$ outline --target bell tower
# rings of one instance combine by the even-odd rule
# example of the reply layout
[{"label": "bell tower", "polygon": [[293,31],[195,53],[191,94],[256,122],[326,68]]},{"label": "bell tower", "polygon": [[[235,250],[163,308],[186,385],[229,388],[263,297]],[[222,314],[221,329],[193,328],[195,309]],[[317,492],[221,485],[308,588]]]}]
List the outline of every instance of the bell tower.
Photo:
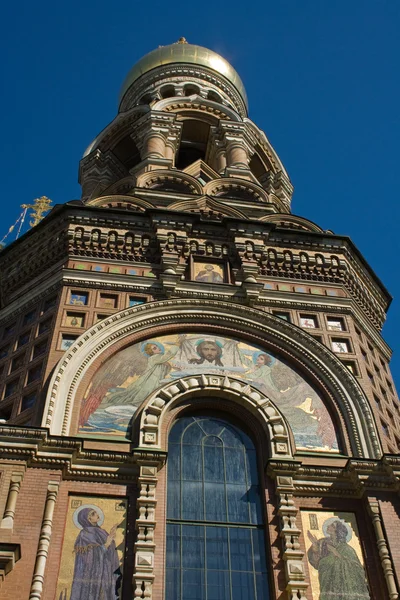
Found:
[{"label": "bell tower", "polygon": [[209,202],[220,209],[220,214],[228,214],[224,206],[235,207],[248,217],[257,218],[273,213],[290,212],[290,202],[293,189],[286,171],[265,135],[247,116],[247,98],[245,89],[239,75],[227,61],[214,52],[186,42],[182,37],[177,43],[156,49],[145,56],[130,70],[121,90],[118,116],[99,135],[88,148],[80,164],[80,179],[84,202],[89,204],[98,198],[114,195],[143,198],[152,190],[159,194],[157,205],[167,208],[174,204],[168,197],[174,192],[188,196],[202,207]]}]

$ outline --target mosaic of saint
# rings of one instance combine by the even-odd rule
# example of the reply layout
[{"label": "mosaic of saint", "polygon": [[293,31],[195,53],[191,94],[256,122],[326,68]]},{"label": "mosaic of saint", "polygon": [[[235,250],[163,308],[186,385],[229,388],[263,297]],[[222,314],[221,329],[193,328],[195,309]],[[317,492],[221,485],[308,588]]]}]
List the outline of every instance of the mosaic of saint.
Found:
[{"label": "mosaic of saint", "polygon": [[353,513],[349,513],[318,511],[302,511],[302,520],[309,565],[311,584],[314,600],[330,600],[334,598],[340,600],[370,600],[368,586],[355,516]]},{"label": "mosaic of saint", "polygon": [[126,514],[126,500],[81,496],[83,497],[72,496],[69,500],[66,526],[63,541],[63,549],[56,596],[56,600],[96,600],[102,598],[109,600],[118,600],[121,595],[122,573],[122,562],[124,550],[124,545]]},{"label": "mosaic of saint", "polygon": [[132,416],[147,397],[166,382],[182,377],[204,373],[219,374],[240,378],[257,388],[276,404],[288,421],[292,429],[297,448],[333,452],[338,452],[337,439],[332,421],[318,393],[294,370],[276,357],[257,347],[232,338],[201,334],[170,335],[154,338],[131,346],[115,354],[97,371],[82,400],[79,427],[79,433],[129,437],[129,429]]}]

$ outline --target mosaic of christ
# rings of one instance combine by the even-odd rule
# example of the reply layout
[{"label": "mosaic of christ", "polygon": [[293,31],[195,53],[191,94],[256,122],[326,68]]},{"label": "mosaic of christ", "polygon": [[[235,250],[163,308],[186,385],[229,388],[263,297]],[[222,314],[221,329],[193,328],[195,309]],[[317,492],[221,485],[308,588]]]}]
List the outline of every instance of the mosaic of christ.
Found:
[{"label": "mosaic of christ", "polygon": [[331,418],[318,392],[287,364],[262,349],[233,338],[205,334],[190,334],[161,336],[138,343],[119,351],[98,370],[88,388],[82,402],[79,424],[79,433],[129,438],[130,424],[133,416],[144,400],[162,385],[177,378],[204,373],[219,374],[240,378],[257,388],[276,404],[290,424],[298,449],[338,452],[337,438]]}]

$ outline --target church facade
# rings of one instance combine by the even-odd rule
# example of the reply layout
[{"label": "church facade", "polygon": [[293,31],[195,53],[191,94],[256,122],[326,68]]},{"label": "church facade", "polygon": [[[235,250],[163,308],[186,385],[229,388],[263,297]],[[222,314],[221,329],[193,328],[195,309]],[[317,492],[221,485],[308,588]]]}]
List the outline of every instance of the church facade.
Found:
[{"label": "church facade", "polygon": [[3,600],[267,600],[393,600],[400,597],[400,405],[389,369],[391,352],[380,333],[392,298],[351,241],[291,212],[292,183],[265,134],[249,119],[246,92],[237,72],[220,55],[182,40],[154,50],[135,64],[122,86],[118,115],[95,139],[80,161],[81,200],[58,205],[24,236],[0,252],[1,292],[0,341],[0,589]]}]

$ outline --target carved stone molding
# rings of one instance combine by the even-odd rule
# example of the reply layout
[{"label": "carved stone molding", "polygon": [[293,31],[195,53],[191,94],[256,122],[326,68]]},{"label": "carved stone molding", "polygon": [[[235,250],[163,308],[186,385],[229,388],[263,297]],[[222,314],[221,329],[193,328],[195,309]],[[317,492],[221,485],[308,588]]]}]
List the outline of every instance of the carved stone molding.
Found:
[{"label": "carved stone molding", "polygon": [[244,406],[261,421],[268,437],[269,447],[269,455],[274,458],[291,459],[292,455],[288,430],[285,420],[275,405],[260,391],[241,380],[226,376],[211,374],[203,374],[184,377],[164,386],[150,397],[142,408],[140,425],[139,448],[144,449],[164,450],[161,440],[160,428],[165,415],[172,407],[190,397],[202,395],[218,395]]},{"label": "carved stone molding", "polygon": [[[137,475],[138,470],[136,454],[126,451],[125,452],[84,449],[84,441],[79,439],[51,436],[47,430],[4,425],[0,425],[0,450],[3,457],[9,460],[18,460],[27,467],[49,468],[59,470],[63,479],[68,479],[90,481],[101,481],[111,483],[124,483],[131,482]],[[163,460],[163,453],[156,453],[153,460]]]},{"label": "carved stone molding", "polygon": [[14,568],[15,564],[21,557],[21,551],[20,544],[12,543],[0,543],[0,583],[4,580],[5,576]]},{"label": "carved stone molding", "polygon": [[[188,82],[192,80],[201,85],[201,82],[214,86],[219,90],[234,107],[243,118],[247,115],[247,109],[246,104],[242,97],[234,85],[229,82],[224,76],[220,75],[215,71],[204,66],[198,65],[186,65],[182,63],[172,63],[157,67],[141,76],[126,92],[121,102],[119,110],[122,112],[131,109],[146,92],[153,89],[155,85],[168,84],[174,82],[179,84]],[[220,108],[223,112],[225,107],[221,104]],[[187,100],[188,102],[189,98],[182,98],[182,101]],[[208,103],[205,99],[203,103]]]}]

